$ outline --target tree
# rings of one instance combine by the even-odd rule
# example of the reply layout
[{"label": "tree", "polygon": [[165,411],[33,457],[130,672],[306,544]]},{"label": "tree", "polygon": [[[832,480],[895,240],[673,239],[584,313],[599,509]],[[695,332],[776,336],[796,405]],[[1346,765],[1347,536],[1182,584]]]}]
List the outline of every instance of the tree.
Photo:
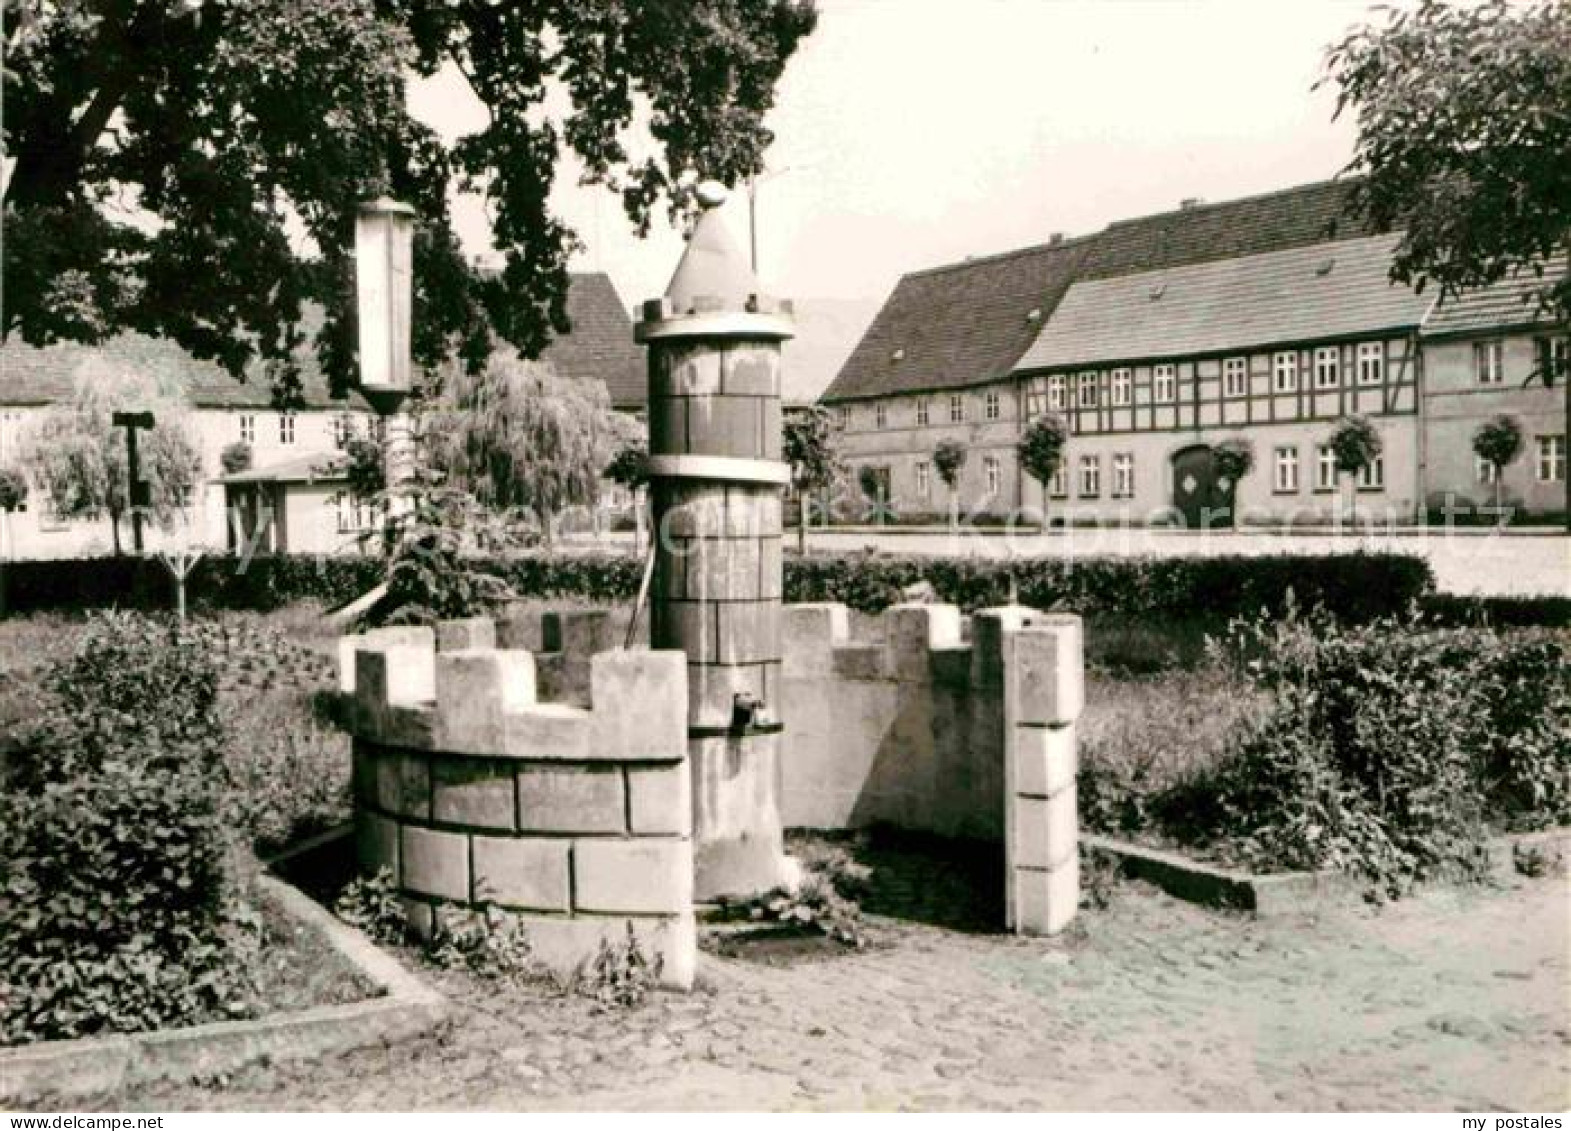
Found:
[{"label": "tree", "polygon": [[200,454],[188,431],[184,391],[146,372],[119,368],[100,358],[91,358],[78,367],[72,399],[49,408],[22,439],[22,462],[55,510],[63,518],[95,519],[108,514],[116,556],[121,553],[119,523],[129,512],[129,490],[125,431],[112,425],[115,410],[151,410],[155,426],[140,437],[140,473],[149,486],[150,516],[166,530],[198,485],[202,472]]},{"label": "tree", "polygon": [[1214,446],[1212,451],[1213,467],[1218,478],[1227,482],[1230,486],[1235,513],[1237,509],[1237,488],[1242,479],[1248,475],[1255,465],[1254,448],[1246,437],[1238,436],[1226,439]]},{"label": "tree", "polygon": [[1480,424],[1474,433],[1472,441],[1473,452],[1492,467],[1495,492],[1495,508],[1500,521],[1504,523],[1503,494],[1503,469],[1516,459],[1523,447],[1523,434],[1519,422],[1510,415],[1500,414]]},{"label": "tree", "polygon": [[253,465],[253,448],[247,441],[239,440],[226,445],[220,453],[220,463],[226,475],[234,475],[249,470]]},{"label": "tree", "polygon": [[[1421,286],[1433,279],[1446,297],[1511,278],[1534,280],[1537,305],[1565,333],[1571,326],[1571,272],[1546,269],[1571,253],[1571,15],[1565,0],[1494,0],[1467,6],[1423,0],[1414,11],[1389,13],[1383,26],[1359,26],[1328,53],[1325,80],[1339,85],[1337,114],[1356,106],[1359,135],[1350,171],[1363,175],[1353,186],[1353,201],[1378,225],[1404,231],[1391,268],[1394,280]],[[1571,418],[1571,377],[1556,375],[1551,364],[1539,364],[1534,376],[1548,387],[1560,378]],[[1571,479],[1567,479],[1567,524],[1571,530]]]},{"label": "tree", "polygon": [[950,522],[951,532],[958,530],[958,495],[957,490],[960,473],[967,459],[968,453],[964,445],[954,440],[944,440],[935,447],[933,455],[933,463],[939,477],[948,489],[950,496]]},{"label": "tree", "polygon": [[634,442],[619,449],[604,470],[604,477],[628,491],[631,496],[635,519],[635,555],[642,556],[643,522],[642,493],[649,479],[649,455],[646,444]]},{"label": "tree", "polygon": [[[355,204],[386,193],[413,204],[421,216],[414,252],[414,354],[426,368],[456,354],[478,370],[497,335],[530,356],[566,327],[567,262],[579,239],[549,208],[558,161],[571,150],[586,182],[615,191],[642,232],[664,203],[673,216],[687,207],[682,173],[689,168],[732,185],[759,171],[772,134],[762,125],[786,62],[817,21],[811,0],[576,0],[569,4],[527,0],[4,0],[3,149],[12,166],[3,186],[5,314],[0,331],[40,345],[61,339],[95,342],[126,328],[172,339],[242,375],[259,358],[284,396],[299,392],[295,352],[303,338],[302,303],[313,299],[326,313],[314,343],[324,369],[340,388],[350,383],[355,357],[352,253]],[[483,125],[450,143],[408,113],[404,91],[412,76],[460,75],[487,109]],[[463,253],[451,222],[450,201],[460,193],[483,197],[502,267],[484,272]]]},{"label": "tree", "polygon": [[810,521],[810,498],[816,492],[826,491],[834,483],[839,463],[833,418],[827,409],[817,404],[790,411],[784,417],[782,441],[783,456],[790,469],[792,487],[798,498],[798,552],[805,555],[807,531]]},{"label": "tree", "polygon": [[871,465],[861,465],[857,471],[857,482],[862,493],[871,505],[869,509],[876,525],[884,525],[889,509],[885,488],[885,480],[879,469]]},{"label": "tree", "polygon": [[[1338,421],[1327,441],[1333,453],[1337,469],[1340,473],[1350,476],[1356,476],[1371,466],[1382,452],[1382,441],[1378,432],[1366,417],[1358,415],[1344,417]],[[1353,514],[1356,519],[1356,493],[1353,505]]]},{"label": "tree", "polygon": [[10,554],[10,516],[24,505],[28,496],[28,485],[25,475],[17,467],[5,466],[0,468],[0,617],[5,614],[4,562]]},{"label": "tree", "polygon": [[1017,447],[1018,455],[1022,468],[1041,484],[1044,501],[1044,526],[1046,521],[1046,509],[1050,483],[1061,467],[1070,432],[1067,422],[1056,414],[1048,413],[1036,417],[1027,426]]},{"label": "tree", "polygon": [[446,487],[469,493],[482,508],[499,513],[521,512],[538,525],[548,545],[552,543],[555,523],[566,507],[591,505],[597,499],[601,475],[609,460],[617,429],[604,383],[562,379],[547,363],[524,360],[509,350],[496,354],[475,374],[458,365],[449,365],[440,396],[421,425],[431,465],[444,476]]}]

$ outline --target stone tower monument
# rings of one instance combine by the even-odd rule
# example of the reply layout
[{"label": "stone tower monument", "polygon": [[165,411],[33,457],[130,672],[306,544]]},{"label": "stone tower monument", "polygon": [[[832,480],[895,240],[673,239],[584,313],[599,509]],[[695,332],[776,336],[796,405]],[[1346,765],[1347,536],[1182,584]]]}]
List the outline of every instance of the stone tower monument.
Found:
[{"label": "stone tower monument", "polygon": [[664,298],[646,302],[635,336],[648,347],[649,470],[653,505],[655,558],[650,610],[651,647],[686,651],[689,679],[689,752],[692,775],[696,899],[751,895],[790,881],[793,869],[784,854],[780,811],[782,546],[781,492],[790,475],[781,458],[780,343],[793,335],[790,303],[763,298],[747,261],[730,240],[718,208],[726,196],[723,187],[709,182],[699,188],[700,213]]}]

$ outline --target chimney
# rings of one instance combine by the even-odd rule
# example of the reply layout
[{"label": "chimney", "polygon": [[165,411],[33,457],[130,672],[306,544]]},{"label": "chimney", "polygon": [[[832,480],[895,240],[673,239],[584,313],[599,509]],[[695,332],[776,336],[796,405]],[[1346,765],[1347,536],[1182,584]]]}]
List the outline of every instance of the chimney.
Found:
[{"label": "chimney", "polygon": [[1047,244],[1052,247],[1061,246],[1065,238],[1065,233],[1060,231],[1051,233]]},{"label": "chimney", "polygon": [[1192,197],[1181,200],[1179,205],[1180,209],[1185,211],[1192,210],[1206,203],[1203,198]]}]

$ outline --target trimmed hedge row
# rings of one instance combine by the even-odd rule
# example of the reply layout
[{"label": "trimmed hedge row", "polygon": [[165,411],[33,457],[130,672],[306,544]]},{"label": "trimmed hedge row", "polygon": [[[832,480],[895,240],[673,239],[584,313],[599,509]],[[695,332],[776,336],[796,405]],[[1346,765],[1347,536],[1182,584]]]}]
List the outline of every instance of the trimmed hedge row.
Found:
[{"label": "trimmed hedge row", "polygon": [[[1012,580],[1020,603],[1044,609],[1065,608],[1088,614],[1147,614],[1210,618],[1282,610],[1291,596],[1301,608],[1322,607],[1340,618],[1358,622],[1405,609],[1416,600],[1433,600],[1433,577],[1425,560],[1409,555],[1365,554],[1144,558],[1026,559],[1010,563],[977,559],[850,554],[787,558],[783,569],[787,601],[839,601],[861,611],[876,611],[900,600],[903,588],[925,581],[940,599],[971,610],[1007,602]],[[232,558],[205,559],[188,585],[194,604],[203,607],[266,611],[304,599],[334,607],[362,594],[381,580],[383,562],[367,557],[264,556],[242,563]],[[97,607],[168,607],[173,585],[159,562],[104,558],[12,563],[6,566],[7,607],[13,611],[80,610]],[[638,590],[642,563],[622,555],[530,555],[484,563],[482,567],[505,578],[520,596],[602,602],[630,601]],[[1512,602],[1509,623],[1545,623],[1543,602]],[[1452,619],[1477,616],[1479,605],[1445,599],[1446,613]],[[1569,603],[1562,601],[1546,610],[1564,624]]]}]

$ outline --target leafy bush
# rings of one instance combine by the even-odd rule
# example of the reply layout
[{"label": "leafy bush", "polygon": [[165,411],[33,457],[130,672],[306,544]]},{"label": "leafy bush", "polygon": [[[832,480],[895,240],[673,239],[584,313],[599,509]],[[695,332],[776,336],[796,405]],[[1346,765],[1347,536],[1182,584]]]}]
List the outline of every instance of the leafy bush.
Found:
[{"label": "leafy bush", "polygon": [[817,932],[845,946],[858,949],[866,946],[868,941],[858,897],[866,891],[872,870],[857,862],[842,846],[821,842],[802,842],[797,845],[797,858],[803,874],[796,888],[780,887],[750,900],[722,908],[726,918],[776,923],[805,932]]},{"label": "leafy bush", "polygon": [[42,680],[43,700],[36,719],[19,731],[0,789],[0,1002],[0,1039],[7,1043],[147,1029],[246,1013],[254,996],[250,958],[257,946],[260,920],[240,899],[239,865],[223,810],[223,738],[214,707],[214,673],[203,652],[174,628],[123,613],[92,621],[72,654],[55,663]]},{"label": "leafy bush", "polygon": [[603,938],[595,956],[580,969],[573,985],[575,991],[591,998],[604,1009],[631,1009],[642,1005],[652,990],[657,987],[663,968],[663,958],[658,954],[651,960],[644,952],[630,920],[626,925],[626,936],[620,943]]},{"label": "leafy bush", "polygon": [[1184,784],[1165,799],[1164,823],[1252,866],[1268,869],[1329,868],[1363,872],[1388,894],[1440,873],[1476,873],[1488,824],[1533,825],[1566,820],[1571,776],[1571,668],[1564,643],[1546,635],[1504,637],[1484,630],[1437,629],[1420,621],[1390,618],[1354,628],[1291,615],[1277,622],[1260,620],[1237,626],[1224,656],[1271,700],[1269,711],[1236,734],[1233,752],[1204,779]]},{"label": "leafy bush", "polygon": [[490,904],[473,909],[445,906],[439,909],[432,937],[426,943],[422,956],[430,963],[444,969],[462,969],[475,976],[490,980],[527,979],[536,973],[527,933],[518,917]]},{"label": "leafy bush", "polygon": [[334,914],[345,923],[361,931],[374,941],[386,945],[394,945],[404,941],[407,934],[407,922],[392,871],[384,867],[372,875],[353,877],[340,892],[333,905]]},{"label": "leafy bush", "polygon": [[350,817],[349,784],[349,740],[342,730],[319,716],[312,701],[300,692],[271,692],[228,697],[221,710],[227,735],[230,810],[235,828],[243,832],[258,853],[265,854],[344,822]]}]

